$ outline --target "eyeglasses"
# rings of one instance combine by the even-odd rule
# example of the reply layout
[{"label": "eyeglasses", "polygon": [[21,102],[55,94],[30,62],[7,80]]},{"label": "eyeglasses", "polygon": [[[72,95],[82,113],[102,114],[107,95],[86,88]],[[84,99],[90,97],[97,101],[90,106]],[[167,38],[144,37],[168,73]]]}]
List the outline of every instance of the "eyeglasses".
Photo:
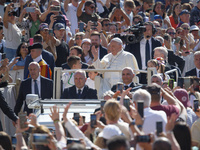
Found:
[{"label": "eyeglasses", "polygon": [[109,26],[109,24],[104,24],[104,26]]},{"label": "eyeglasses", "polygon": [[182,29],[186,30],[189,30],[189,27],[185,27]]},{"label": "eyeglasses", "polygon": [[91,10],[92,9],[96,8],[94,6],[90,6]]},{"label": "eyeglasses", "polygon": [[21,46],[21,48],[29,48],[26,46]]},{"label": "eyeglasses", "polygon": [[12,13],[10,14],[7,15],[9,16],[14,16],[14,14]]},{"label": "eyeglasses", "polygon": [[82,38],[75,38],[75,40],[82,40]]},{"label": "eyeglasses", "polygon": [[172,32],[168,32],[169,35],[175,35],[177,33]]},{"label": "eyeglasses", "polygon": [[49,29],[43,29],[45,30],[41,30],[44,32],[49,32]]}]

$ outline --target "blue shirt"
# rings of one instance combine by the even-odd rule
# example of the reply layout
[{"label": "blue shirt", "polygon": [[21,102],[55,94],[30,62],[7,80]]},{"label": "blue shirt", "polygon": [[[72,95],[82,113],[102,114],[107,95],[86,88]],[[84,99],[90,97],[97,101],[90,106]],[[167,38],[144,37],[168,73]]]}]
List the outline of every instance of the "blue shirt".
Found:
[{"label": "blue shirt", "polygon": [[[21,58],[20,61],[19,59],[17,63],[12,66],[10,70],[13,70],[13,67],[16,66],[25,66],[26,56],[24,60],[21,56]],[[11,63],[14,61],[15,57],[11,60],[10,64]]]}]

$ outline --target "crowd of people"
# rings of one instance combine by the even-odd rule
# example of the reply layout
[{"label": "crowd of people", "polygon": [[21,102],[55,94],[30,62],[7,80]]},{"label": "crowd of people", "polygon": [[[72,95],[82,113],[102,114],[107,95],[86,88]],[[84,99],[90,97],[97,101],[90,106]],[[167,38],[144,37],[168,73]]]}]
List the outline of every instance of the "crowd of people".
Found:
[{"label": "crowd of people", "polygon": [[[5,87],[14,81],[8,72],[12,70],[23,70],[24,73],[14,108],[10,108],[0,91],[0,109],[12,120],[16,130],[16,135],[7,135],[0,122],[0,149],[33,149],[37,150],[46,149],[54,150],[58,149],[79,150],[91,149],[120,150],[139,149],[150,150],[195,150],[200,148],[200,111],[199,107],[200,93],[200,0],[96,0],[40,0],[0,0],[0,58],[1,62],[0,73],[0,87]],[[28,108],[28,103],[26,99],[27,94],[36,94],[41,99],[53,99],[53,80],[61,83],[61,99],[68,99],[72,101],[65,108],[61,118],[58,106],[51,107],[49,115],[54,125],[55,131],[43,125],[40,125],[32,109]],[[73,118],[67,117],[68,111],[73,103],[73,99],[96,99],[102,106],[94,109],[90,122],[85,122],[84,116],[80,114]],[[54,73],[55,67],[62,67],[61,81],[56,80]],[[150,68],[155,68],[156,72],[149,77],[145,73]],[[23,113],[28,119],[22,120]],[[102,72],[96,70],[100,69],[108,70]],[[151,83],[147,84],[147,76]],[[112,71],[110,70],[121,70],[121,72]],[[74,70],[69,72],[64,70]]]}]

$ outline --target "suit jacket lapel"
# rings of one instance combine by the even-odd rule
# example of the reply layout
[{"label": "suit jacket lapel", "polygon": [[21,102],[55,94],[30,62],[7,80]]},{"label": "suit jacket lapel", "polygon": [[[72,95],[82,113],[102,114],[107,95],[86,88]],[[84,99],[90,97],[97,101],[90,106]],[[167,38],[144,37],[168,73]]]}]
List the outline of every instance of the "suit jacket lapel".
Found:
[{"label": "suit jacket lapel", "polygon": [[87,86],[84,86],[84,88],[81,95],[81,98],[85,98],[87,96],[85,95],[90,93],[87,93],[87,92],[88,88]]},{"label": "suit jacket lapel", "polygon": [[42,90],[45,90],[45,87],[43,87],[45,83],[43,83],[44,81],[42,77],[40,75],[40,81],[41,83],[40,84],[41,88],[39,89],[41,90],[40,93],[40,97],[43,98],[44,96],[45,91]]},{"label": "suit jacket lapel", "polygon": [[77,99],[78,97],[76,90],[76,86],[74,85],[71,89],[71,91],[68,91],[71,93],[67,93],[70,95],[72,96],[67,96],[70,98]]},{"label": "suit jacket lapel", "polygon": [[155,58],[154,57],[154,51],[153,50],[155,49],[153,48],[157,46],[154,45],[154,40],[155,39],[151,38],[152,46],[151,53],[152,55],[151,59]]}]

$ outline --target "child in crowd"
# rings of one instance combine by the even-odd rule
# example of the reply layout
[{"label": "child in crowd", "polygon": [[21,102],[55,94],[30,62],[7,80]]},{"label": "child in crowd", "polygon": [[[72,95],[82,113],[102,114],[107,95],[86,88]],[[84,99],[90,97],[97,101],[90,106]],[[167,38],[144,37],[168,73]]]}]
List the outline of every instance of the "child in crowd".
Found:
[{"label": "child in crowd", "polygon": [[[74,72],[65,72],[67,73],[63,73],[62,76],[63,86],[63,90],[66,88],[68,88],[74,85]],[[80,57],[76,56],[70,56],[67,61],[68,65],[71,69],[81,69],[82,66]]]},{"label": "child in crowd", "polygon": [[[87,78],[86,85],[90,88],[95,89],[95,84],[94,80],[95,78],[98,74],[98,72],[90,71],[89,73],[88,71],[88,75],[89,77]],[[94,69],[96,68],[92,65],[87,68],[89,69]]]}]

